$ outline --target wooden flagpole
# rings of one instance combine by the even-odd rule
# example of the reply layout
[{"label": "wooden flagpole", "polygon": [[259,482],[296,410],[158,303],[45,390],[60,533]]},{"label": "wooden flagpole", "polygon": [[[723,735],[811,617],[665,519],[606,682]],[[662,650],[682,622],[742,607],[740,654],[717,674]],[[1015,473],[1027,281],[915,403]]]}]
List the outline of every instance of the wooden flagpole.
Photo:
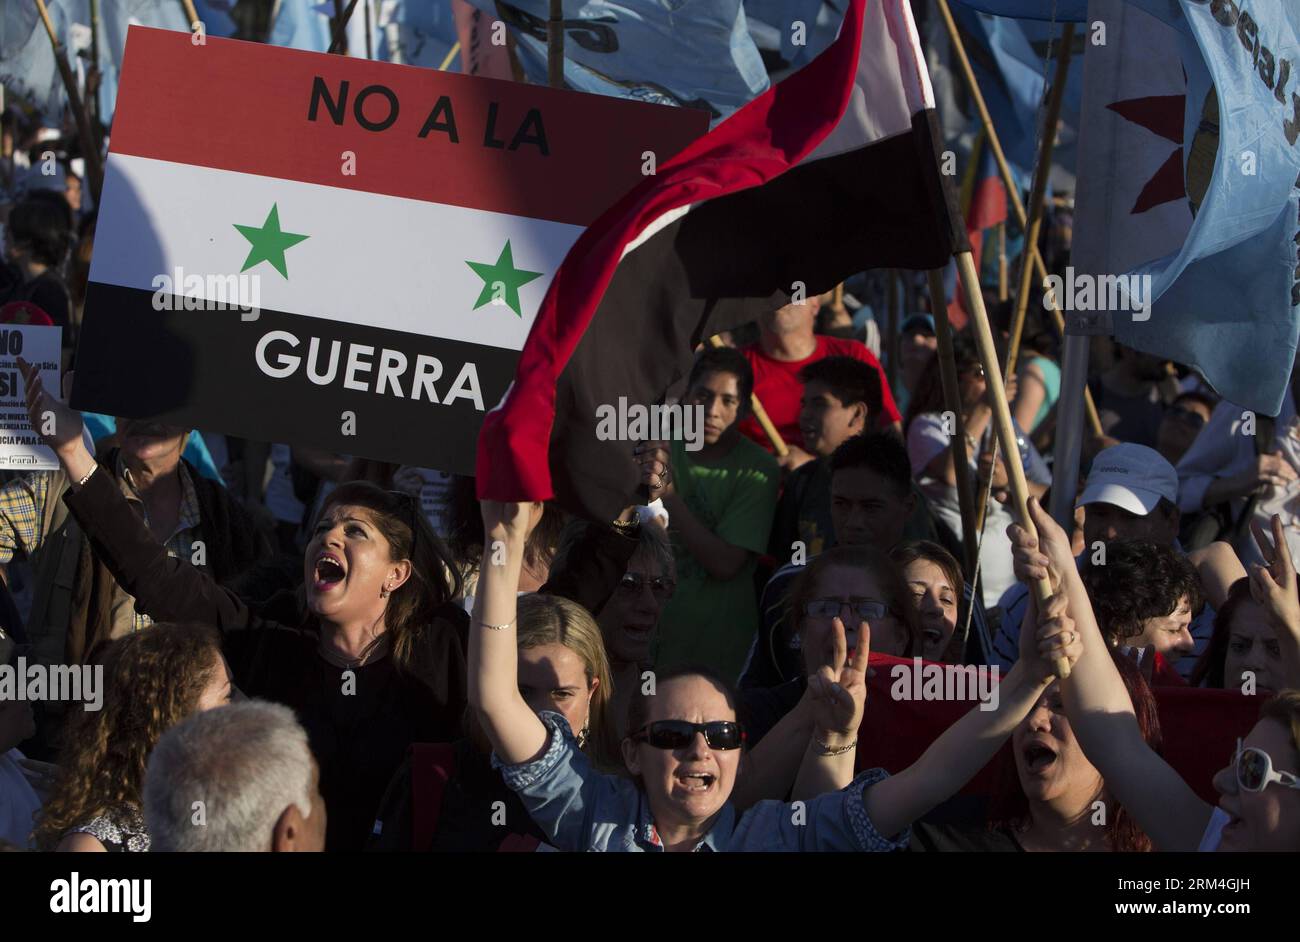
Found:
[{"label": "wooden flagpole", "polygon": [[1009,298],[1008,279],[1008,261],[1006,247],[1006,222],[1002,221],[997,226],[998,250],[998,296],[1000,302],[1005,302]]},{"label": "wooden flagpole", "polygon": [[[943,19],[955,54],[993,153],[1008,196],[1008,202],[1023,232],[1027,227],[1028,217],[967,55],[960,35],[946,0],[936,0],[936,4]],[[1036,245],[1026,242],[1024,253],[1040,283],[1045,282],[1047,275],[1044,263]],[[1101,423],[1090,392],[1085,389],[1085,405],[1090,425],[1096,435],[1102,435]],[[1048,289],[1045,296],[1059,331],[1064,336],[1065,324],[1057,299]]]},{"label": "wooden flagpole", "polygon": [[[886,380],[892,392],[896,387],[898,379],[898,362],[900,342],[899,334],[900,320],[896,307],[886,304],[886,318],[885,335],[883,340],[886,357],[885,362]],[[891,277],[893,270],[889,270]]]},{"label": "wooden flagpole", "polygon": [[[1007,456],[1018,456],[1019,452],[993,338],[978,279],[978,275],[971,252],[965,251],[956,254],[958,276],[964,293],[971,322],[992,400],[991,404],[996,435],[1003,454]],[[1031,534],[1036,534],[1036,529],[1029,514],[1027,485],[1021,461],[1007,459],[1005,463],[1009,479],[1012,508],[1017,522]],[[1041,605],[1051,596],[1050,581],[1046,578],[1034,581],[1031,587]],[[1054,664],[1057,676],[1063,679],[1069,675],[1069,664],[1063,657]]]},{"label": "wooden flagpole", "polygon": [[548,86],[559,88],[564,87],[564,41],[562,0],[550,0],[549,17],[547,24]]},{"label": "wooden flagpole", "polygon": [[96,206],[100,204],[103,171],[101,159],[85,105],[77,86],[68,61],[65,48],[57,38],[44,0],[34,0],[52,46],[56,63],[73,111],[82,145],[88,181]]},{"label": "wooden flagpole", "polygon": [[364,0],[364,21],[366,52],[366,58],[369,60],[374,58],[373,49],[372,26],[372,17],[371,0]]},{"label": "wooden flagpole", "polygon": [[[1029,215],[1025,233],[1025,246],[1037,246],[1042,221],[1053,152],[1070,60],[1075,24],[1067,23],[1060,41],[1053,83],[1049,91],[1044,125],[1029,202]],[[1003,373],[1003,384],[1008,384],[1015,373],[1022,334],[1030,298],[1033,269],[1027,253],[1023,253],[1014,312]],[[977,526],[982,530],[987,509],[988,488],[980,488],[977,497],[976,512]],[[1013,452],[1002,451],[1004,456],[1019,455],[1018,449]]]},{"label": "wooden flagpole", "polygon": [[955,416],[951,446],[962,531],[965,574],[976,592],[975,579],[977,555],[976,528],[974,524],[974,507],[967,451],[967,439],[950,323],[948,319],[942,270],[930,270],[928,274],[932,310],[935,323],[941,379],[946,409]]},{"label": "wooden flagpole", "polygon": [[[1037,247],[1043,216],[1051,163],[1071,56],[1075,23],[1066,23],[1058,48],[1056,68],[1052,87],[1049,93],[1046,114],[1033,185],[1030,195],[1028,222],[1025,231],[1025,244]],[[1014,373],[1031,291],[1032,266],[1027,255],[1023,255],[1013,323],[1008,346],[1004,382]]]},{"label": "wooden flagpole", "polygon": [[88,14],[90,19],[91,41],[90,67],[86,74],[85,99],[91,126],[95,136],[94,145],[97,152],[102,152],[103,123],[101,119],[98,91],[101,81],[99,62],[99,37],[100,29],[99,0],[89,0]]},{"label": "wooden flagpole", "polygon": [[[901,319],[898,314],[899,306],[898,271],[892,268],[887,270],[886,301],[887,317],[892,324],[901,324]],[[890,382],[892,393],[892,379],[887,375],[887,381]]]},{"label": "wooden flagpole", "polygon": [[350,0],[346,9],[340,12],[342,0],[334,0],[336,13],[331,44],[328,50],[328,54],[346,54],[347,47],[346,28],[357,4],[357,0]]},{"label": "wooden flagpole", "polygon": [[[751,411],[771,442],[778,457],[784,457],[789,453],[789,449],[779,432],[769,417],[756,394],[751,393]],[[727,346],[722,340],[720,336],[715,335],[710,337],[708,342],[712,347],[719,348]]]}]

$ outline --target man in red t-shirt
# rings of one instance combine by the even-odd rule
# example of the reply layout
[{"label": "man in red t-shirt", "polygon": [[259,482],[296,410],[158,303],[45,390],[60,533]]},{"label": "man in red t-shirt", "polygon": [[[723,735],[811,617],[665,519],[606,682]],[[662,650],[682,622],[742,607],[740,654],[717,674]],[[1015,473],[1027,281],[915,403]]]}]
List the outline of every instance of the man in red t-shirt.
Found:
[{"label": "man in red t-shirt", "polygon": [[[815,457],[806,451],[798,422],[802,396],[802,385],[798,379],[799,372],[810,363],[832,356],[848,356],[861,360],[874,368],[880,376],[883,409],[877,419],[880,428],[891,426],[901,430],[901,417],[880,363],[865,345],[857,341],[814,334],[814,326],[821,299],[814,296],[801,303],[793,303],[763,315],[759,320],[761,334],[758,343],[742,349],[754,372],[754,393],[790,450],[789,457],[778,460],[785,470],[792,470]],[[772,444],[758,422],[750,415],[740,426],[744,434],[769,451],[773,451]]]}]

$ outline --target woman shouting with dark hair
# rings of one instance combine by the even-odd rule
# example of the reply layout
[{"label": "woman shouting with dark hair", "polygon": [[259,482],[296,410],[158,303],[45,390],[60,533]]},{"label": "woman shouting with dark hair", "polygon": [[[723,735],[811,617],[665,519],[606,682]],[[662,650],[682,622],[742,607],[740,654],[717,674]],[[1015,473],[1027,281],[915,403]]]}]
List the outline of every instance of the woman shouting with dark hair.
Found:
[{"label": "woman shouting with dark hair", "polygon": [[236,685],[245,693],[293,707],[307,732],[319,766],[328,815],[327,850],[361,849],[384,790],[411,742],[449,741],[457,737],[465,701],[465,663],[460,639],[466,617],[452,601],[459,591],[450,557],[410,497],[356,481],[333,490],[320,512],[305,550],[299,622],[290,626],[263,618],[236,596],[182,560],[171,558],[83,445],[81,417],[44,391],[38,374],[20,359],[35,429],[47,425],[42,416],[52,413],[54,434],[45,436],[72,482],[65,500],[97,554],[144,613],[159,621],[206,623],[218,627]]}]

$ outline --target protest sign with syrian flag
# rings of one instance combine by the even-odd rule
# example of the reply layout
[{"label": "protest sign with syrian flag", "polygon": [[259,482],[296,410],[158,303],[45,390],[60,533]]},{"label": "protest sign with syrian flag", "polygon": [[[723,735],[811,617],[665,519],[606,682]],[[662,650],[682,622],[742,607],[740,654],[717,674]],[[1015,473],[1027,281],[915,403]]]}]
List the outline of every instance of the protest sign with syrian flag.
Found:
[{"label": "protest sign with syrian flag", "polygon": [[1208,3],[1203,0],[1093,0],[1088,20],[1106,24],[1106,45],[1090,45],[1085,58],[1085,92],[1072,271],[1056,292],[1067,316],[1079,331],[1111,332],[1122,344],[1197,368],[1223,397],[1262,414],[1275,415],[1280,408],[1297,345],[1300,293],[1296,243],[1300,205],[1300,7],[1289,4]]},{"label": "protest sign with syrian flag", "polygon": [[149,416],[265,441],[291,442],[392,461],[468,473],[483,412],[503,396],[547,285],[582,229],[644,177],[649,153],[665,160],[708,127],[702,113],[443,72],[214,38],[196,46],[186,34],[136,28],[130,31],[77,356],[73,407],[129,417]]},{"label": "protest sign with syrian flag", "polygon": [[510,500],[556,499],[593,519],[611,519],[633,500],[637,479],[630,442],[601,440],[597,411],[624,398],[643,406],[658,402],[667,388],[687,373],[695,346],[717,331],[745,322],[800,293],[823,292],[853,272],[875,267],[940,268],[965,241],[950,184],[939,173],[933,98],[907,0],[854,0],[837,39],[815,60],[745,106],[665,164],[582,233],[555,278],[525,346],[511,392],[483,423],[477,463],[479,497]]}]

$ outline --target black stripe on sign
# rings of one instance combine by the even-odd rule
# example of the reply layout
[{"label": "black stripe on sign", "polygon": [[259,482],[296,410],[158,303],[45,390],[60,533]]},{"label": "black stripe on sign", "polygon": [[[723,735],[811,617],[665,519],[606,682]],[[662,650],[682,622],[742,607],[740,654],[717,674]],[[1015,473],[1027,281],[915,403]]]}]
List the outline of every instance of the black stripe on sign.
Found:
[{"label": "black stripe on sign", "polygon": [[[154,310],[154,292],[93,282],[88,285],[85,318],[78,345],[71,405],[76,409],[132,418],[142,417],[264,441],[312,446],[350,455],[473,474],[476,439],[484,414],[473,397],[475,376],[483,410],[495,407],[513,378],[518,351],[261,309],[256,320],[245,320],[239,311]],[[337,348],[337,361],[330,376],[330,361]],[[316,338],[316,357],[310,357],[312,338]],[[350,435],[347,412],[355,416]]]}]

